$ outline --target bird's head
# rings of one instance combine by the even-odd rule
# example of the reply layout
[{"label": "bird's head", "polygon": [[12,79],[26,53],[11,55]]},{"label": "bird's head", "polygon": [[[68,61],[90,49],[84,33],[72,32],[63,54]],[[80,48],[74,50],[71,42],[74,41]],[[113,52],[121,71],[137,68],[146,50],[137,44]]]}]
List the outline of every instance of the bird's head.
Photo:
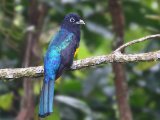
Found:
[{"label": "bird's head", "polygon": [[80,16],[74,13],[69,13],[71,14],[67,14],[64,19],[61,25],[62,28],[69,29],[74,29],[72,30],[76,29],[79,29],[81,27],[79,26],[86,23],[81,19],[80,20]]}]

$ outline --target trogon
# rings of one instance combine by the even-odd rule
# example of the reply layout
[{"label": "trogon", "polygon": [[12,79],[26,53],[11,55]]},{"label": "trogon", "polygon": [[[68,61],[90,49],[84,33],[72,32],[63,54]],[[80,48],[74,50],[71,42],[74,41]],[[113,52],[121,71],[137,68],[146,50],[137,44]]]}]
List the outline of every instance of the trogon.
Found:
[{"label": "trogon", "polygon": [[43,84],[40,97],[39,111],[39,115],[40,117],[44,117],[47,116],[53,112],[53,108],[54,90],[54,83],[56,79],[60,77],[64,70],[68,68],[72,65],[74,56],[75,53],[77,48],[79,47],[80,37],[80,26],[81,24],[85,24],[83,20],[80,19],[80,16],[74,13],[69,13],[71,14],[67,14],[61,24],[60,29],[52,39],[50,43],[46,53],[44,57],[44,77]]}]

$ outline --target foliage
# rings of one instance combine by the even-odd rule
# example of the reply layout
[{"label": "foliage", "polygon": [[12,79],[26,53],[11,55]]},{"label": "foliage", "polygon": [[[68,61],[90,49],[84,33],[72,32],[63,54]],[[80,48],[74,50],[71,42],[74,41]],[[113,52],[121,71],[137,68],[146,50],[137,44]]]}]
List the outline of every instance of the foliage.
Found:
[{"label": "foliage", "polygon": [[[115,95],[115,91],[112,71],[110,65],[100,66],[72,72],[65,72],[61,79],[56,82],[55,91],[56,96],[55,99],[54,114],[45,120],[50,120],[54,118],[54,120],[64,119],[65,120],[110,120],[115,120],[119,118]],[[76,12],[81,15],[86,23],[86,25],[82,27],[82,31],[80,47],[80,51],[76,58],[76,59],[87,58],[85,57],[100,55],[110,53],[112,48],[112,42],[114,35],[112,23],[109,11],[108,10],[108,4],[107,0],[45,0],[39,0],[38,2],[47,5],[48,9],[40,39],[40,45],[44,54],[47,48],[49,40],[48,36],[54,35],[57,30],[64,15],[70,12]],[[160,112],[159,108],[160,104],[160,80],[159,82],[160,74],[160,68],[158,62],[146,62],[144,63],[132,63],[126,64],[126,73],[129,86],[128,90],[130,98],[130,103],[134,119],[135,120],[160,120]],[[8,1],[2,0],[0,6],[0,68],[5,68],[20,67],[22,63],[22,51],[24,47],[25,34],[28,28],[28,24],[26,20],[28,16],[27,13],[30,0],[22,1],[18,0]],[[156,0],[138,1],[140,0],[123,0],[122,2],[125,18],[125,42],[147,35],[159,33],[160,23],[160,2]],[[19,111],[20,102],[18,98],[23,94],[22,84],[15,80],[10,82],[1,82],[0,87],[0,115],[0,119],[14,118]],[[133,46],[126,49],[126,53],[145,52],[160,49],[160,41],[156,40],[151,42],[144,42]],[[39,93],[41,84],[40,79],[38,80],[32,79],[35,81],[34,90],[36,107],[35,120],[38,119],[37,114],[39,99]],[[67,99],[62,98],[62,97],[66,97]],[[61,97],[61,99],[56,98]],[[66,100],[62,102],[63,99]]]}]

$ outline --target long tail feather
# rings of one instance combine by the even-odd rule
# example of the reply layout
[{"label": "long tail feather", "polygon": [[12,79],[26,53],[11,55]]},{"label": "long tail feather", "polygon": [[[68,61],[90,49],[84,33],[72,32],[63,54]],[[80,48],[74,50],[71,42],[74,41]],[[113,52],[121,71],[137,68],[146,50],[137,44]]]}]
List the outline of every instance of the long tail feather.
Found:
[{"label": "long tail feather", "polygon": [[40,97],[39,112],[39,116],[41,117],[45,117],[49,115],[49,114],[53,112],[53,105],[54,91],[54,80],[48,80],[50,81],[45,82],[47,81],[44,81]]}]

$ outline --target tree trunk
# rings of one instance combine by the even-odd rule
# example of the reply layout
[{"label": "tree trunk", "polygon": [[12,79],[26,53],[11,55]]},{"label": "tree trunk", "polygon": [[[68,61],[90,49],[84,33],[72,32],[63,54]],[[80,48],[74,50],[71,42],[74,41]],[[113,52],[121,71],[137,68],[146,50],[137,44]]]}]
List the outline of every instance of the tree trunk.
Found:
[{"label": "tree trunk", "polygon": [[[132,115],[128,101],[128,88],[125,75],[124,64],[120,63],[115,63],[113,64],[112,64],[114,75],[115,73],[115,80],[116,94],[118,105],[119,112],[120,118],[120,120],[132,120]],[[109,0],[109,5],[111,17],[112,17],[113,27],[115,34],[115,40],[113,42],[113,50],[117,48],[118,47],[123,44],[124,40],[124,17],[121,4],[120,2],[122,1],[118,0]]]},{"label": "tree trunk", "polygon": [[[36,0],[31,0],[30,3],[28,11],[28,21],[29,27],[33,26],[33,30],[29,30],[26,34],[26,43],[25,45],[26,47],[24,51],[24,58],[22,67],[34,66],[37,65],[41,55],[36,55],[35,51],[35,47],[37,50],[37,47],[39,52],[40,48],[37,46],[39,45],[38,42],[40,35],[44,19],[45,14],[46,12],[46,8],[44,4],[38,4],[38,1]],[[21,102],[21,106],[20,111],[16,119],[19,120],[33,120],[34,118],[34,111],[35,109],[33,91],[33,81],[30,79],[32,78],[24,78],[23,81],[24,94],[22,97]]]}]

